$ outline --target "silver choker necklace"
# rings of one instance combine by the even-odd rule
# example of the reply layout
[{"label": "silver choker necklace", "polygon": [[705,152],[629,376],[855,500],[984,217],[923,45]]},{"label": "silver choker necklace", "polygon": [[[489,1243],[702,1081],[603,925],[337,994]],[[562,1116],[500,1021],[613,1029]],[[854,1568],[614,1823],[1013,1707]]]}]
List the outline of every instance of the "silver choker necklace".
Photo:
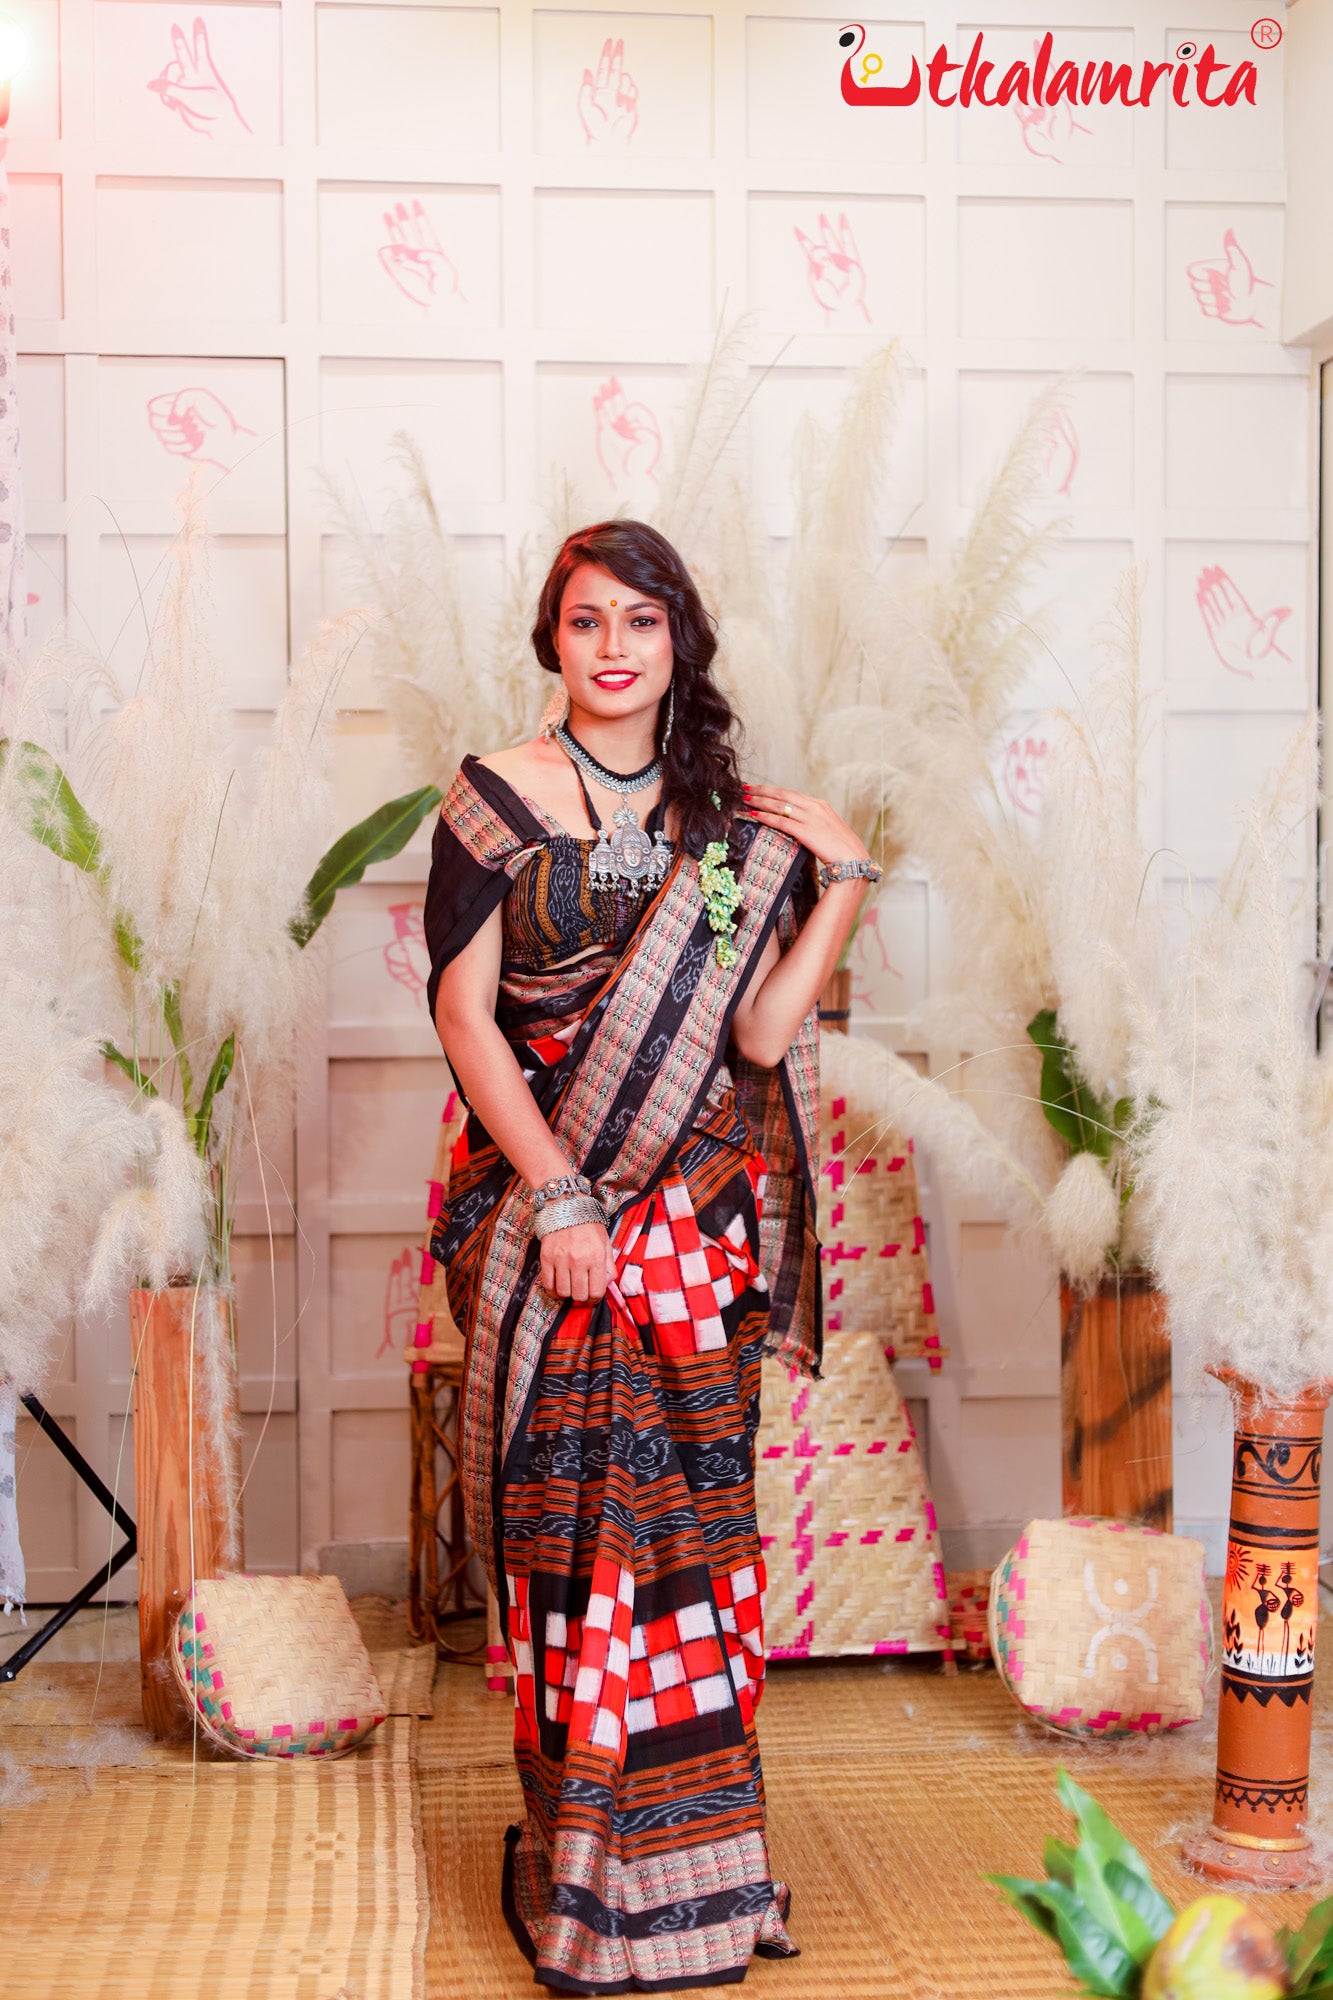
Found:
[{"label": "silver choker necklace", "polygon": [[658,781],[662,774],[662,762],[657,758],[637,772],[626,774],[613,772],[603,765],[574,738],[563,725],[554,730],[555,739],[576,764],[588,775],[605,788],[622,796],[642,790]]}]

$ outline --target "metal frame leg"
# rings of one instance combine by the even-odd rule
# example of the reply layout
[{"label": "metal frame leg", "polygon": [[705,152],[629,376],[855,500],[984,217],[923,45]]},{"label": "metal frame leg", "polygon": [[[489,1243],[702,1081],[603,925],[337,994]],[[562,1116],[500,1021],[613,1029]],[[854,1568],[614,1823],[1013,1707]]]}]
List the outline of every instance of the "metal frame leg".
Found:
[{"label": "metal frame leg", "polygon": [[33,1394],[22,1394],[21,1401],[33,1419],[69,1463],[81,1481],[107,1511],[114,1525],[126,1535],[125,1543],[111,1555],[104,1570],[99,1570],[20,1647],[0,1664],[0,1683],[13,1682],[21,1671],[56,1634],[109,1583],[112,1576],[137,1554],[137,1527],[55,1419]]}]

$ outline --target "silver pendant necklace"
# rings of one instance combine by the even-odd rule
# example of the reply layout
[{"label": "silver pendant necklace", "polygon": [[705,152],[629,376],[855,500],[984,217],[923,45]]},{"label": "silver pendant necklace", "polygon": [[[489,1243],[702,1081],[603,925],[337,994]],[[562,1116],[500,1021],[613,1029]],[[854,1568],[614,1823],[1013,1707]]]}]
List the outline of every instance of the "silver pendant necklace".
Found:
[{"label": "silver pendant necklace", "polygon": [[652,838],[628,804],[617,807],[613,817],[613,830],[609,836],[594,814],[590,814],[598,828],[598,840],[589,857],[588,876],[590,888],[600,890],[613,890],[621,883],[634,895],[659,887],[666,878],[671,858],[671,848],[661,828]]},{"label": "silver pendant necklace", "polygon": [[647,765],[634,773],[623,774],[612,771],[603,765],[562,725],[555,730],[555,738],[575,764],[606,789],[623,796],[646,788],[656,782],[662,775],[661,759],[655,758]]},{"label": "silver pendant necklace", "polygon": [[660,775],[661,766],[657,760],[643,771],[625,776],[604,771],[563,729],[555,734],[575,763],[576,775],[590,822],[597,830],[597,840],[588,857],[588,880],[590,888],[603,892],[621,889],[636,897],[646,891],[653,891],[665,881],[672,860],[672,849],[661,827],[652,836],[639,821],[633,807],[624,802],[615,809],[609,834],[589,795],[580,767],[585,758],[596,781],[622,793],[644,789]]}]

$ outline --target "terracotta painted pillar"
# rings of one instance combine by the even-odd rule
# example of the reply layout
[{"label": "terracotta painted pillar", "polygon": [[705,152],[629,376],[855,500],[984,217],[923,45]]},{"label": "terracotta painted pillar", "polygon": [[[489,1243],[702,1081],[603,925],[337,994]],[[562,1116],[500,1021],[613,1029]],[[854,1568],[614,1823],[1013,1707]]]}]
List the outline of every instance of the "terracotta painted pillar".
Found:
[{"label": "terracotta painted pillar", "polygon": [[1230,1371],[1217,1371],[1236,1396],[1232,1497],[1224,1601],[1215,1806],[1211,1828],[1185,1842],[1184,1859],[1212,1880],[1298,1888],[1311,1879],[1306,1829],[1318,1597],[1320,1490],[1323,1420],[1331,1385],[1314,1386],[1290,1403],[1264,1406],[1259,1389]]}]

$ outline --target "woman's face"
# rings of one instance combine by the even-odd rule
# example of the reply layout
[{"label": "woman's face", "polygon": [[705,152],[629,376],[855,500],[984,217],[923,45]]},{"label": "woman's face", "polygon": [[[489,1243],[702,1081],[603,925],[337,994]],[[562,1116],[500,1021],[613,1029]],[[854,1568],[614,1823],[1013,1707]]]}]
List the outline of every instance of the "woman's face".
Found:
[{"label": "woman's face", "polygon": [[584,563],[572,572],[564,591],[555,641],[562,674],[573,707],[607,720],[631,716],[654,708],[666,693],[672,675],[673,653],[667,608],[661,600],[644,596],[599,567]]}]

